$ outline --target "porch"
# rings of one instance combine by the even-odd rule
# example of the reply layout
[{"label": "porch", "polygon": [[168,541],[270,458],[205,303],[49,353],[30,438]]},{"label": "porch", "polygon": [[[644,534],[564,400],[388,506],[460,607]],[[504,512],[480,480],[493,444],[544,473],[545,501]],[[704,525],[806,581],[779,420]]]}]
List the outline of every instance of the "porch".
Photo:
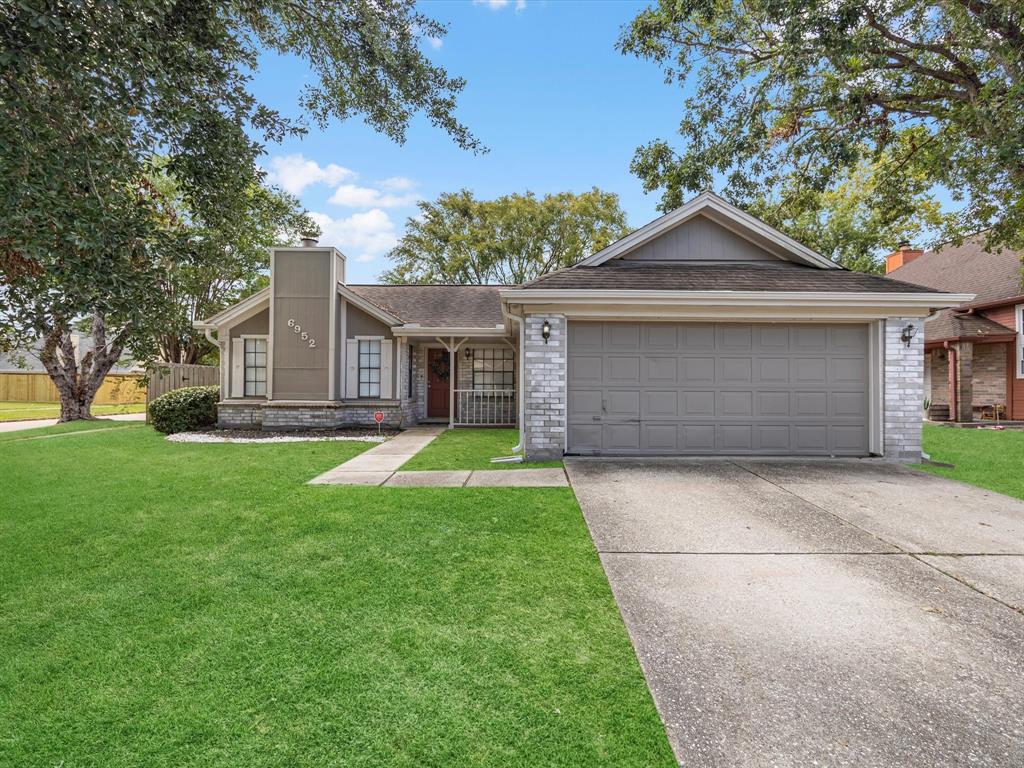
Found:
[{"label": "porch", "polygon": [[408,399],[410,422],[415,423],[444,423],[450,427],[475,426],[512,427],[518,424],[519,357],[517,345],[504,334],[489,336],[461,336],[403,337],[400,342],[406,378],[403,395]]}]

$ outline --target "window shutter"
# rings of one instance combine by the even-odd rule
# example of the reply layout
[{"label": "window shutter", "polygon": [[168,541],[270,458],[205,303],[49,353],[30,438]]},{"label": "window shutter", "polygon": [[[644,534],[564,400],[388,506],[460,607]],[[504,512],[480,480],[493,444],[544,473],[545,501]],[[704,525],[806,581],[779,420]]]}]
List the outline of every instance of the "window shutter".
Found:
[{"label": "window shutter", "polygon": [[346,381],[344,398],[354,398],[358,397],[359,351],[358,344],[358,340],[349,338],[346,342]]},{"label": "window shutter", "polygon": [[231,381],[230,396],[234,398],[239,398],[244,397],[245,371],[244,364],[244,339],[240,338],[231,338]]},{"label": "window shutter", "polygon": [[394,397],[393,353],[393,340],[386,339],[381,341],[381,399],[390,399]]}]

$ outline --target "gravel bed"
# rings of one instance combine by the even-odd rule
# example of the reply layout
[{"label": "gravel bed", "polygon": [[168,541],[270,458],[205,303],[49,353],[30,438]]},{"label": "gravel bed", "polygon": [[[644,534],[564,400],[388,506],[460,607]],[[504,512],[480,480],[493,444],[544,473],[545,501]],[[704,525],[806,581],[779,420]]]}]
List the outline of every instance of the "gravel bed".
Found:
[{"label": "gravel bed", "polygon": [[396,434],[396,430],[383,430],[378,436],[377,429],[364,429],[316,430],[292,431],[278,433],[255,430],[211,430],[173,434],[166,437],[168,441],[186,443],[282,443],[344,441],[383,442]]}]

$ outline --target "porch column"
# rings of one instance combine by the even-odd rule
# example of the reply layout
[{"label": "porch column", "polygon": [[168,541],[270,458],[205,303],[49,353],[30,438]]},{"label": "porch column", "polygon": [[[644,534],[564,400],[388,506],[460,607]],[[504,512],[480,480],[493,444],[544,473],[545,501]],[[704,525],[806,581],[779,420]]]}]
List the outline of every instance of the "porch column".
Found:
[{"label": "porch column", "polygon": [[450,401],[449,412],[449,429],[453,428],[454,424],[455,402],[455,389],[457,385],[456,366],[456,349],[454,337],[450,337],[448,346],[449,362],[449,397]]},{"label": "porch column", "polygon": [[948,357],[949,373],[950,409],[950,420],[958,422],[973,422],[973,343],[968,341],[960,341],[951,344]]}]

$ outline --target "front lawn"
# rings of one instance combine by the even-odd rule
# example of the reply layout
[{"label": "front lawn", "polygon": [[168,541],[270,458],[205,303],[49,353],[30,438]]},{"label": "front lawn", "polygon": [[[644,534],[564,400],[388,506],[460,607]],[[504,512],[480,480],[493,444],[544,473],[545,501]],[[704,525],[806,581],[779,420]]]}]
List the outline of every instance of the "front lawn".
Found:
[{"label": "front lawn", "polygon": [[345,442],[265,445],[170,444],[145,426],[55,438],[6,440],[0,453],[4,493],[0,511],[0,766],[145,766],[673,766],[665,736],[571,489],[421,489],[309,486],[304,481],[369,447]]},{"label": "front lawn", "polygon": [[959,428],[924,424],[923,448],[932,460],[956,465],[952,469],[922,464],[921,469],[1019,498],[1024,498],[1024,431]]},{"label": "front lawn", "polygon": [[[49,402],[34,402],[0,401],[0,421],[10,421],[58,418],[60,414],[60,404]],[[145,413],[145,403],[135,404],[94,405],[91,410],[94,416],[128,413]]]},{"label": "front lawn", "polygon": [[492,464],[489,459],[512,455],[512,449],[518,441],[517,429],[497,428],[457,428],[445,431],[403,466],[401,470],[503,469],[561,467],[563,463],[559,460],[501,464]]}]

